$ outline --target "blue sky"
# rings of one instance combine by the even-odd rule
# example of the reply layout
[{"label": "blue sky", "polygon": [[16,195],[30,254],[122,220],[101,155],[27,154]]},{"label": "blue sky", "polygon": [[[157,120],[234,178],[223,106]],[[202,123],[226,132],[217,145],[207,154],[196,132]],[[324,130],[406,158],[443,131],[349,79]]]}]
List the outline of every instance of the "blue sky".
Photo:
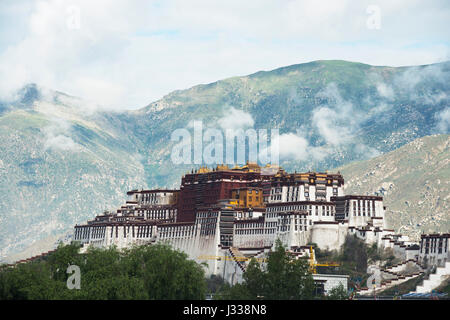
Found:
[{"label": "blue sky", "polygon": [[371,64],[396,66],[426,64],[450,60],[450,2],[405,0],[393,1],[270,1],[266,0],[250,1],[103,1],[62,1],[58,0],[36,1],[0,1],[0,97],[6,98],[26,83],[34,82],[42,86],[84,98],[111,109],[132,109],[142,107],[172,91],[233,76],[243,75],[288,65],[322,59],[341,59]]}]

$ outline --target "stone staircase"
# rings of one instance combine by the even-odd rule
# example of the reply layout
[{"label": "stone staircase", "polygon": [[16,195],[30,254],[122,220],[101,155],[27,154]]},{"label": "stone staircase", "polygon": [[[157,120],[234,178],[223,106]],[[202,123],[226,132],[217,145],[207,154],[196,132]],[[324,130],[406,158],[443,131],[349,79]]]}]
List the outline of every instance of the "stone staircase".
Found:
[{"label": "stone staircase", "polygon": [[428,278],[423,281],[422,285],[418,285],[414,293],[428,293],[430,292],[441,284],[446,278],[450,277],[450,261],[447,261],[443,267],[438,267],[435,272],[436,273],[430,274]]},{"label": "stone staircase", "polygon": [[228,250],[230,254],[230,255],[242,271],[245,272],[246,267],[245,264],[246,257],[236,248],[234,247],[229,247]]},{"label": "stone staircase", "polygon": [[381,269],[382,272],[385,272],[399,274],[397,273],[403,274],[405,269],[408,265],[414,265],[418,270],[423,271],[424,271],[424,267],[417,261],[413,259],[408,259],[410,260],[406,260],[400,263],[384,269]]},{"label": "stone staircase", "polygon": [[[377,293],[381,292],[390,288],[401,284],[407,281],[415,278],[419,276],[425,272],[419,272],[413,274],[407,275],[403,275],[395,276],[392,278],[388,280],[383,280],[381,283],[380,287],[375,288],[375,293]],[[357,293],[361,295],[370,295],[374,293],[374,289],[365,287],[360,289],[359,290],[358,288]]]},{"label": "stone staircase", "polygon": [[[395,286],[399,285],[407,281],[415,278],[423,274],[424,274],[423,267],[416,261],[411,259],[402,262],[402,263],[380,270],[380,272],[382,279],[380,286],[375,289],[376,294],[383,291]],[[370,295],[374,293],[374,289],[370,288],[364,287],[365,288],[358,289],[357,293],[361,295]],[[406,273],[405,270],[408,264],[416,266],[417,271],[410,273]]]},{"label": "stone staircase", "polygon": [[261,259],[265,259],[266,255],[266,253],[264,249],[259,251],[254,255],[253,259],[254,258],[258,260],[257,261]]}]

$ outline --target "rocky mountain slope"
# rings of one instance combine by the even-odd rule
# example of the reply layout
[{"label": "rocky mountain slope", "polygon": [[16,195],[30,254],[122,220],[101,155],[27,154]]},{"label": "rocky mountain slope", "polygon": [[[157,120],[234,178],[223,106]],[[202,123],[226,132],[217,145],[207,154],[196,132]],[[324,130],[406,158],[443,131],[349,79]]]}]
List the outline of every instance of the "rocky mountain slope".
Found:
[{"label": "rocky mountain slope", "polygon": [[345,181],[345,192],[349,194],[356,193],[373,195],[374,194],[383,195],[385,202],[388,225],[400,233],[408,235],[416,240],[420,239],[420,233],[448,232],[450,228],[450,135],[436,135],[420,138],[398,149],[366,161],[355,162],[336,169],[344,175]]},{"label": "rocky mountain slope", "polygon": [[126,190],[133,188],[178,187],[182,175],[199,164],[174,164],[171,160],[172,147],[176,144],[170,139],[174,130],[184,128],[192,133],[192,120],[202,121],[204,128],[226,129],[231,127],[280,130],[280,164],[288,170],[325,170],[357,161],[365,160],[396,149],[420,137],[449,131],[450,62],[424,66],[395,68],[374,66],[343,61],[316,61],[197,86],[186,90],[175,91],[142,109],[119,113],[101,111],[93,112],[88,102],[62,93],[41,89],[34,85],[25,86],[14,101],[0,101],[0,259],[24,249],[38,240],[64,232],[75,224],[83,222],[105,209],[112,209],[124,202]]},{"label": "rocky mountain slope", "polygon": [[104,125],[102,119],[96,115],[89,116],[77,105],[80,101],[58,93],[51,93],[51,99],[41,97],[34,85],[27,88],[26,99],[18,103],[8,111],[3,113],[0,118],[0,258],[17,251],[44,237],[64,232],[67,228],[88,218],[94,213],[117,206],[123,202],[124,193],[131,188],[145,185],[144,172],[140,159],[124,140],[118,139],[116,131]]}]

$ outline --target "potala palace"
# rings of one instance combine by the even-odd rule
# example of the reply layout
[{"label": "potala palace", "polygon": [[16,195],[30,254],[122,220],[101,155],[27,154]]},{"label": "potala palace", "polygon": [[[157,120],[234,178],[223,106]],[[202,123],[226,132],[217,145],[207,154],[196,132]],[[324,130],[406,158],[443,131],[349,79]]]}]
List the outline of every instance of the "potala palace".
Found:
[{"label": "potala palace", "polygon": [[[73,240],[82,244],[82,250],[86,250],[88,246],[103,247],[114,245],[120,248],[143,244],[168,243],[174,248],[184,251],[190,258],[207,264],[206,275],[219,275],[232,284],[242,281],[242,277],[250,258],[264,259],[278,238],[296,256],[314,259],[314,252],[308,244],[314,243],[321,249],[340,249],[347,235],[354,235],[368,244],[377,243],[378,247],[389,248],[404,262],[389,269],[380,270],[383,281],[378,290],[406,281],[423,273],[423,262],[435,265],[441,274],[424,282],[422,291],[427,292],[432,286],[440,283],[441,276],[450,274],[449,234],[423,235],[420,243],[416,244],[386,226],[383,198],[379,196],[344,195],[344,177],[339,173],[287,173],[280,167],[268,165],[263,168],[252,162],[243,166],[231,168],[225,165],[220,165],[213,169],[202,167],[185,175],[182,179],[179,190],[132,190],[127,193],[129,200],[115,212],[105,212],[84,224],[75,226]],[[324,291],[341,282],[347,287],[346,276],[314,274],[315,280],[325,282]]]}]

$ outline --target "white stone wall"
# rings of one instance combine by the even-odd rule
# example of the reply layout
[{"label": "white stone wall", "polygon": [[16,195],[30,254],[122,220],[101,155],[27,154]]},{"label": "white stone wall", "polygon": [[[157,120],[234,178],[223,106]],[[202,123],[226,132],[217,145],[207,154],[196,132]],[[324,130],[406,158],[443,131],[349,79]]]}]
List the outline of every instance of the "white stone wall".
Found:
[{"label": "white stone wall", "polygon": [[215,273],[216,275],[220,275],[225,281],[233,285],[237,283],[243,283],[243,276],[244,272],[237,262],[232,260],[233,259],[228,249],[219,249],[219,255],[224,258],[220,260],[217,266]]},{"label": "white stone wall", "polygon": [[429,276],[429,278],[423,281],[422,285],[417,286],[416,291],[418,293],[428,293],[430,292],[437,287],[450,276],[450,261],[446,261],[442,266],[438,267],[434,273]]},{"label": "white stone wall", "polygon": [[324,286],[324,288],[325,294],[329,294],[330,290],[342,284],[346,292],[348,289],[348,276],[344,275],[324,274],[313,274],[313,279],[316,281],[325,281]]},{"label": "white stone wall", "polygon": [[314,224],[312,228],[311,235],[311,242],[316,244],[320,249],[331,250],[339,250],[342,245],[344,244],[348,229],[348,225],[339,223],[340,224]]},{"label": "white stone wall", "polygon": [[136,201],[142,205],[168,205],[174,203],[175,199],[175,193],[172,191],[167,190],[167,191],[152,192],[138,191],[128,195],[128,201]]},{"label": "white stone wall", "polygon": [[[306,215],[298,214],[291,214],[287,215],[283,215],[278,217],[277,230],[275,238],[276,239],[278,238],[283,244],[289,248],[295,246],[299,247],[307,244],[309,239],[308,220]],[[275,240],[272,245],[275,246]]]},{"label": "white stone wall", "polygon": [[[307,244],[310,236],[309,237],[309,232],[305,231],[295,231],[291,229],[290,231],[277,233],[276,238],[279,238],[282,243],[289,248],[293,247],[294,246],[303,246]],[[275,245],[275,242],[272,244]]]},{"label": "white stone wall", "polygon": [[185,237],[157,237],[157,243],[165,243],[171,245],[174,249],[182,251],[186,253],[190,259],[194,260],[199,263],[206,263],[207,267],[205,271],[207,276],[214,274],[218,263],[214,257],[218,257],[219,243],[219,224],[217,223],[216,231],[215,234],[202,236],[200,234],[201,226],[199,223],[196,227],[196,231]]},{"label": "white stone wall", "polygon": [[264,247],[266,243],[270,241],[268,236],[263,233],[250,234],[246,234],[234,233],[233,240],[233,246],[240,248],[260,248]]},{"label": "white stone wall", "polygon": [[[301,184],[299,185],[275,186],[271,187],[270,195],[268,199],[269,203],[289,202],[306,201],[316,201],[317,197],[316,193],[317,189],[315,184]],[[334,186],[326,186],[325,190],[326,194],[325,197],[326,201],[330,201],[331,196],[344,196],[344,190],[343,186],[332,185]],[[333,193],[333,188],[337,188],[337,194]],[[305,195],[306,190],[309,194]]]},{"label": "white stone wall", "polygon": [[[361,200],[361,202],[357,199],[350,199],[349,202],[348,211],[345,212],[345,218],[349,221],[349,226],[360,227],[366,226],[370,222],[377,226],[381,228],[385,228],[385,211],[383,205],[383,201],[377,200]],[[372,201],[375,201],[375,211],[372,205]],[[363,201],[366,204],[363,207]],[[377,217],[374,219],[372,218]]]}]

